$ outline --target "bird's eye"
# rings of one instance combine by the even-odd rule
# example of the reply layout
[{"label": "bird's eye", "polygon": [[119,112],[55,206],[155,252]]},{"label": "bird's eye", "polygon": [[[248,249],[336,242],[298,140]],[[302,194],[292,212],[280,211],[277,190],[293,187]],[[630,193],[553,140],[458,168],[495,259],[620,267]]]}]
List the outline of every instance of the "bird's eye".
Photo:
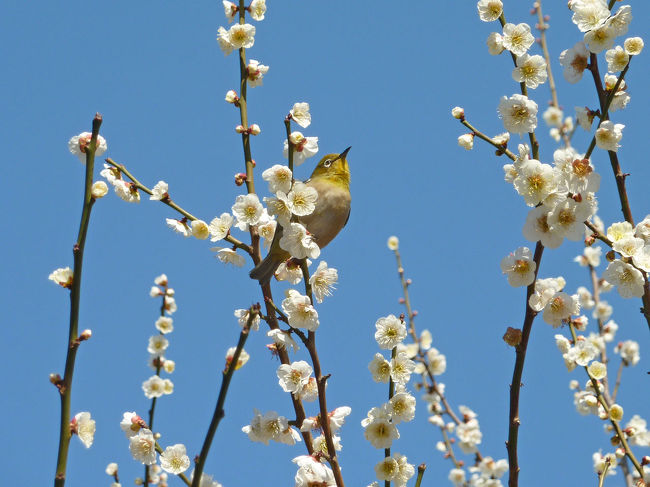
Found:
[{"label": "bird's eye", "polygon": [[328,160],[325,160],[323,164],[325,168],[326,167],[330,167],[331,163],[332,165],[332,160],[330,159],[326,159]]}]

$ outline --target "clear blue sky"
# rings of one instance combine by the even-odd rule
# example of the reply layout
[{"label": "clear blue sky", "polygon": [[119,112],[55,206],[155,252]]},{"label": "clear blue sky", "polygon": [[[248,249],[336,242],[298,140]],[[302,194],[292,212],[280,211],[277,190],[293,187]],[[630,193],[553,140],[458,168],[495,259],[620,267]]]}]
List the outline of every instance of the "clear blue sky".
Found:
[{"label": "clear blue sky", "polygon": [[[353,411],[342,431],[341,462],[347,485],[365,485],[374,479],[373,467],[383,454],[369,445],[359,424],[370,408],[386,401],[386,387],[373,383],[366,366],[376,351],[373,323],[382,315],[402,313],[394,258],[384,245],[389,234],[399,235],[419,328],[432,330],[434,346],[447,355],[448,371],[441,377],[452,405],[466,404],[478,413],[484,436],[480,451],[495,458],[505,458],[508,390],[515,353],[500,340],[507,326],[522,326],[525,289],[509,287],[498,266],[502,256],[527,243],[520,232],[528,209],[502,176],[503,159],[477,140],[471,153],[457,147],[456,138],[465,131],[449,114],[454,105],[464,106],[469,120],[490,135],[504,131],[495,111],[501,96],[518,93],[509,56],[489,57],[484,39],[499,25],[479,22],[474,1],[398,3],[305,0],[301,2],[270,2],[266,20],[257,24],[256,42],[247,56],[271,67],[262,87],[249,89],[249,118],[263,129],[252,145],[260,191],[266,194],[260,170],[282,161],[283,118],[294,101],[309,101],[314,123],[303,133],[319,136],[321,153],[338,152],[351,145],[353,209],[347,228],[321,255],[341,273],[337,292],[319,308],[321,322],[318,337],[324,371],[332,374],[328,390],[329,406],[350,405]],[[0,138],[4,149],[2,212],[5,218],[2,353],[5,376],[2,398],[5,485],[49,485],[54,474],[58,433],[59,400],[47,374],[64,371],[69,295],[46,280],[52,269],[72,265],[72,248],[81,212],[83,167],[67,150],[68,138],[89,129],[93,113],[102,112],[110,157],[126,164],[145,185],[167,180],[173,200],[207,221],[230,208],[241,189],[234,186],[232,174],[243,170],[237,111],[222,101],[227,90],[238,86],[237,55],[224,58],[215,40],[218,25],[225,25],[221,2],[7,2],[0,9],[0,41],[4,68]],[[118,461],[124,486],[144,470],[132,460],[118,424],[123,412],[135,410],[144,416],[149,406],[139,387],[151,374],[146,350],[159,305],[147,295],[155,275],[165,272],[176,291],[178,307],[168,357],[176,361],[175,394],[160,399],[156,422],[163,444],[186,443],[191,457],[198,452],[216,399],[225,350],[235,344],[239,330],[232,312],[262,299],[258,288],[244,270],[221,266],[204,242],[175,236],[164,224],[175,213],[154,201],[128,206],[112,193],[95,205],[87,243],[80,326],[94,331],[78,355],[72,410],[90,411],[98,423],[94,446],[88,451],[73,437],[67,486],[111,484],[103,469],[110,461]],[[596,485],[590,454],[610,444],[598,419],[576,414],[568,381],[587,379],[580,370],[568,375],[552,338],[556,331],[538,319],[533,329],[522,391],[520,442],[521,485]],[[206,470],[227,487],[250,485],[292,485],[295,468],[290,459],[305,452],[304,447],[252,444],[240,430],[256,408],[291,416],[291,401],[277,385],[276,362],[265,352],[266,334],[256,333],[248,341],[251,362],[236,374]],[[646,51],[633,64],[627,79],[633,101],[613,119],[626,125],[620,155],[636,220],[650,212],[647,130],[649,64]],[[637,339],[642,347],[640,365],[625,371],[620,397],[627,419],[637,412],[647,418],[648,329],[638,312],[640,300],[622,301],[614,291],[605,298],[614,306],[620,339]],[[574,106],[596,106],[594,84],[586,77],[578,86],[564,83],[557,57],[581,38],[563,2],[547,2],[545,9],[551,16],[550,45],[561,104],[570,115]],[[445,485],[450,464],[434,448],[439,433],[427,422],[424,404],[419,401],[416,421],[400,427],[402,438],[392,447],[415,464],[428,463],[425,484]],[[540,277],[564,275],[569,293],[588,283],[586,271],[572,262],[582,244],[565,242],[561,248],[544,254]],[[607,224],[622,219],[609,163],[601,150],[592,159],[601,175],[600,214]],[[649,38],[650,3],[636,0],[630,34]],[[534,23],[528,2],[506,2],[507,20]],[[541,160],[550,163],[555,146],[540,117]],[[532,93],[541,108],[550,97],[547,83]],[[574,145],[583,153],[590,139],[578,128]],[[299,179],[309,176],[316,157],[297,169]]]}]

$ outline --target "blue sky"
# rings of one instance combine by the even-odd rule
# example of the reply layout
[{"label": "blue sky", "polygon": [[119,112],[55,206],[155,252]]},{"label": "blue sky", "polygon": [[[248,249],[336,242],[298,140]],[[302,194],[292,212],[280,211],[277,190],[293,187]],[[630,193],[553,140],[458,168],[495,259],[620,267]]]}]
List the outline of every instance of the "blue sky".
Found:
[{"label": "blue sky", "polygon": [[[267,195],[260,171],[282,161],[283,119],[294,102],[309,101],[314,123],[303,133],[318,136],[322,154],[350,147],[353,203],[349,225],[321,255],[341,275],[337,292],[320,307],[319,344],[324,371],[330,374],[328,405],[350,405],[353,411],[342,431],[341,462],[347,485],[365,485],[374,479],[373,467],[382,455],[366,442],[359,423],[369,409],[386,401],[386,387],[373,383],[366,366],[377,350],[373,337],[376,318],[402,312],[394,258],[385,245],[388,235],[398,234],[419,328],[432,330],[434,346],[447,356],[448,371],[441,377],[452,405],[467,405],[478,413],[484,436],[480,451],[495,458],[505,458],[508,390],[515,353],[500,340],[507,326],[522,326],[525,290],[509,287],[498,266],[502,256],[527,243],[520,232],[528,209],[502,176],[503,160],[478,140],[470,153],[458,147],[455,139],[465,131],[450,115],[450,108],[461,104],[473,125],[491,135],[504,131],[495,111],[501,96],[518,93],[509,56],[489,57],[484,39],[499,25],[479,22],[474,1],[390,5],[377,2],[269,2],[267,19],[257,24],[256,42],[247,56],[271,67],[262,87],[249,89],[249,119],[263,128],[252,144],[260,193]],[[46,486],[54,474],[58,433],[59,399],[47,376],[63,370],[69,306],[67,293],[46,280],[52,269],[72,265],[72,248],[81,212],[83,167],[67,150],[67,139],[89,129],[93,113],[102,112],[109,157],[123,163],[150,188],[160,179],[168,181],[173,200],[205,221],[229,210],[239,192],[232,175],[243,170],[240,138],[233,132],[239,116],[222,98],[239,83],[237,55],[224,58],[215,40],[217,27],[225,24],[221,2],[99,2],[33,3],[6,1],[1,8],[0,35],[5,69],[0,137],[5,147],[2,208],[5,218],[2,354],[7,379],[1,401],[6,416],[2,456],[6,461],[5,484]],[[153,201],[128,206],[112,193],[94,206],[86,250],[80,327],[93,329],[93,338],[79,350],[72,411],[90,411],[97,422],[95,445],[87,451],[73,437],[68,472],[68,486],[111,484],[103,469],[111,460],[119,463],[124,486],[144,470],[132,460],[118,424],[124,410],[145,414],[149,406],[139,387],[151,374],[146,347],[159,305],[147,295],[155,275],[167,273],[179,304],[168,356],[176,361],[175,393],[160,400],[156,420],[164,444],[185,443],[192,455],[198,453],[217,395],[225,350],[236,343],[239,329],[232,312],[262,299],[246,269],[226,268],[214,259],[207,243],[174,235],[164,224],[173,211]],[[590,454],[610,444],[598,419],[576,414],[568,381],[587,379],[580,370],[568,375],[552,338],[558,332],[538,319],[533,328],[522,392],[520,442],[521,486],[595,484]],[[256,408],[291,416],[290,401],[277,385],[277,362],[265,352],[266,335],[257,332],[249,340],[250,363],[236,374],[206,470],[224,485],[292,485],[295,468],[290,459],[305,452],[302,446],[252,444],[240,430]],[[626,125],[619,155],[636,221],[650,213],[645,125],[649,104],[645,90],[650,71],[644,52],[633,64],[627,79],[632,102],[612,118]],[[620,328],[618,338],[641,342],[641,364],[625,371],[620,397],[627,419],[636,413],[647,416],[648,329],[638,312],[640,300],[621,300],[615,292],[607,295]],[[563,2],[546,2],[545,11],[551,15],[549,41],[561,106],[571,115],[575,106],[596,106],[594,85],[587,76],[577,86],[564,83],[557,57],[581,38]],[[425,483],[445,485],[450,464],[433,448],[439,439],[420,401],[415,421],[400,428],[402,437],[393,447],[415,464],[428,463]],[[565,242],[559,249],[545,252],[540,277],[564,275],[569,292],[589,283],[586,271],[572,262],[582,244]],[[600,215],[607,224],[622,220],[613,179],[605,153],[597,150],[592,160],[601,174]],[[629,34],[648,38],[649,3],[631,1],[634,17]],[[510,22],[533,22],[527,2],[508,2],[505,15]],[[550,163],[556,146],[540,118],[541,160]],[[547,83],[531,93],[542,108],[550,98]],[[590,137],[578,129],[573,145],[584,153]],[[297,170],[297,178],[307,178],[318,159],[313,157]],[[511,149],[521,140],[513,134]]]}]

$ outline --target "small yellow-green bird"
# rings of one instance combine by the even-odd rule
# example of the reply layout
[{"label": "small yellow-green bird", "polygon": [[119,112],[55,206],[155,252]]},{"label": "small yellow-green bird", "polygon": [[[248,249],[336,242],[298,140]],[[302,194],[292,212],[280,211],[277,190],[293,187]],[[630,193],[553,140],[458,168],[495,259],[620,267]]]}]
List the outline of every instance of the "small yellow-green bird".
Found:
[{"label": "small yellow-green bird", "polygon": [[[350,182],[350,172],[346,157],[350,149],[349,147],[339,154],[327,154],[322,158],[305,184],[315,189],[318,194],[314,211],[308,215],[299,217],[297,221],[305,226],[307,230],[321,249],[327,245],[340,231],[346,224],[349,218],[351,205]],[[280,240],[282,236],[282,226],[278,223],[268,255],[249,274],[251,278],[259,280],[263,284],[268,283],[279,265],[291,257],[289,253],[280,247]]]}]

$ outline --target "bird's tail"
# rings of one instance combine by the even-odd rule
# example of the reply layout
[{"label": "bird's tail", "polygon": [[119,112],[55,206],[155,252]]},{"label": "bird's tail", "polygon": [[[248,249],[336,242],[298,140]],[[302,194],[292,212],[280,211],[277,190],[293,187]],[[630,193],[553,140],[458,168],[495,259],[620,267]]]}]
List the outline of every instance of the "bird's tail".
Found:
[{"label": "bird's tail", "polygon": [[282,260],[278,261],[277,256],[270,252],[255,268],[250,271],[249,275],[252,279],[256,279],[262,284],[268,284]]}]

